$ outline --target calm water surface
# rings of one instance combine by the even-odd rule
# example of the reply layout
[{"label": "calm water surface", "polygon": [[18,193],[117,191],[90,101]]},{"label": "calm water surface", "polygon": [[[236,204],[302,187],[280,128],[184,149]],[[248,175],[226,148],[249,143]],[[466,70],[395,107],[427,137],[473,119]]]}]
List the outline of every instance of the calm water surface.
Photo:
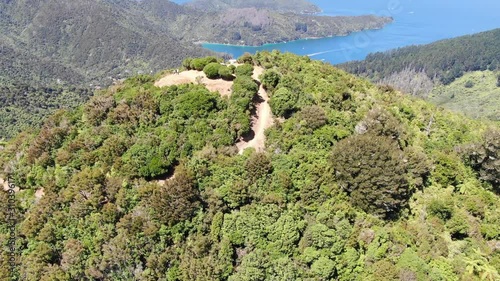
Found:
[{"label": "calm water surface", "polygon": [[[488,30],[500,27],[500,0],[418,0],[317,0],[313,2],[323,10],[322,15],[357,15],[370,14],[390,16],[394,17],[394,22],[379,30],[375,30],[353,33],[347,36],[309,40],[301,40],[284,43],[266,45],[258,47],[248,47],[213,44],[203,44],[204,47],[215,51],[231,53],[235,58],[246,52],[255,53],[256,51],[277,49],[284,52],[291,52],[301,55],[308,55],[315,59],[324,60],[333,64],[354,60],[362,59],[371,52],[381,51],[409,45],[430,43],[434,41]],[[187,2],[180,0],[177,2]]]}]

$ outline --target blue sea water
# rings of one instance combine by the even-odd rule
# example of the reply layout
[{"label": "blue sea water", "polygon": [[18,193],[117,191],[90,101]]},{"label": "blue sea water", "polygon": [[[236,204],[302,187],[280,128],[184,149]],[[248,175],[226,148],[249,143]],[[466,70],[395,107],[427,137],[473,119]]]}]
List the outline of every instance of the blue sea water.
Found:
[{"label": "blue sea water", "polygon": [[[277,49],[283,52],[290,52],[302,55],[308,55],[312,58],[329,62],[333,64],[362,59],[369,53],[417,44],[424,44],[439,40],[488,30],[500,27],[500,0],[372,0],[313,0],[323,11],[321,15],[356,15],[371,14],[394,17],[394,22],[379,30],[372,30],[353,33],[347,36],[317,39],[301,40],[284,43],[270,44],[258,47],[222,45],[218,44],[203,44],[204,47],[215,51],[230,53],[236,58],[245,52],[255,53],[256,51]],[[186,2],[186,0],[178,0],[178,2]]]}]

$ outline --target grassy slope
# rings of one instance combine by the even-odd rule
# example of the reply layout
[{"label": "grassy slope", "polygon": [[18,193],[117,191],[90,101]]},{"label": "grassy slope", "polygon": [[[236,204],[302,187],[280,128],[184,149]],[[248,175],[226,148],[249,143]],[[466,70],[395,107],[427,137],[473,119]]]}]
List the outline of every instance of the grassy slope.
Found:
[{"label": "grassy slope", "polygon": [[[455,81],[448,85],[440,85],[435,87],[428,98],[431,102],[457,112],[461,112],[473,118],[485,118],[493,120],[500,120],[500,89],[497,85],[498,72],[488,71],[476,71],[467,73]],[[465,86],[468,81],[473,82],[473,86],[469,88]]]}]

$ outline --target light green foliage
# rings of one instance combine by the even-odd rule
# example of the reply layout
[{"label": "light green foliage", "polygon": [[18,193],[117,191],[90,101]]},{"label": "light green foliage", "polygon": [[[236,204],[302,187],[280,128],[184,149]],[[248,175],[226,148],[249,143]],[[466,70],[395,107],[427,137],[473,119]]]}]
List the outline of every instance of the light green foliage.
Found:
[{"label": "light green foliage", "polygon": [[218,75],[224,80],[231,81],[235,78],[232,74],[233,74],[233,72],[229,67],[225,66],[221,66],[218,71]]},{"label": "light green foliage", "polygon": [[[278,120],[267,130],[264,151],[238,154],[236,144],[239,138],[250,131],[250,115],[258,85],[247,75],[235,77],[232,96],[228,98],[210,92],[201,85],[188,84],[161,88],[155,88],[153,76],[140,75],[93,97],[89,103],[72,111],[63,111],[51,116],[40,129],[24,133],[0,145],[0,177],[10,176],[21,189],[15,196],[19,216],[18,241],[20,268],[23,280],[242,280],[336,280],[347,281],[370,280],[497,280],[500,256],[495,248],[500,235],[500,203],[496,187],[496,157],[498,124],[471,120],[434,107],[420,100],[410,99],[386,87],[376,86],[323,63],[306,58],[274,51],[258,53],[245,59],[281,74],[272,99],[279,97],[282,90],[295,97],[285,119]],[[0,213],[0,241],[8,236],[5,214]],[[0,193],[0,206],[8,205],[6,193]],[[37,199],[36,192],[43,187],[45,195]],[[0,257],[9,254],[0,246]],[[2,257],[0,268],[7,266]]]},{"label": "light green foliage", "polygon": [[296,104],[298,99],[298,95],[293,91],[283,87],[278,89],[273,93],[272,97],[269,102],[273,113],[278,116],[285,116],[289,114],[296,109]]},{"label": "light green foliage", "polygon": [[311,272],[318,276],[323,280],[327,280],[331,278],[331,277],[335,275],[335,262],[330,259],[326,257],[320,257],[319,259],[314,262],[311,266]]},{"label": "light green foliage", "polygon": [[402,254],[397,263],[397,266],[400,270],[400,276],[406,276],[415,278],[419,281],[423,281],[427,280],[428,269],[429,271],[428,266],[425,261],[418,256],[412,249],[406,249]]},{"label": "light green foliage", "polygon": [[487,118],[493,120],[500,120],[500,104],[497,99],[500,95],[500,89],[497,85],[497,72],[487,70],[485,71],[477,71],[467,73],[450,84],[435,87],[429,97],[429,101],[438,105],[454,111],[463,113],[468,116],[474,118]]},{"label": "light green foliage", "polygon": [[252,76],[253,72],[253,66],[252,64],[244,63],[244,64],[237,66],[234,72],[237,77],[240,76]]},{"label": "light green foliage", "polygon": [[216,62],[214,62],[206,65],[203,69],[203,71],[207,77],[207,78],[212,79],[216,79],[220,77],[219,72],[219,71],[223,66],[220,64]]},{"label": "light green foliage", "polygon": [[279,84],[281,77],[280,72],[279,74],[275,69],[265,70],[264,72],[259,78],[261,82],[265,89],[271,92],[273,92],[276,86]]},{"label": "light green foliage", "polygon": [[190,69],[198,70],[199,71],[203,71],[203,70],[208,64],[217,62],[217,58],[213,57],[205,57],[203,58],[196,58],[191,60],[190,63]]}]

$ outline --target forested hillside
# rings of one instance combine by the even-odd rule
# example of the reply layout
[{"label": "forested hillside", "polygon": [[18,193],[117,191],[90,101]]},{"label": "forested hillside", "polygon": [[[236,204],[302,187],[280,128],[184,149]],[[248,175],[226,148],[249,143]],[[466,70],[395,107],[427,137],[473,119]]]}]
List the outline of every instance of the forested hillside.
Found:
[{"label": "forested hillside", "polygon": [[79,106],[87,101],[93,92],[86,88],[65,87],[61,86],[52,87],[32,86],[26,84],[16,83],[14,84],[0,84],[0,129],[0,140],[12,138],[22,131],[40,127],[43,123],[45,118],[59,109],[72,109]]},{"label": "forested hillside", "polygon": [[496,70],[500,68],[500,29],[440,41],[426,45],[404,47],[390,51],[370,54],[364,61],[349,62],[338,66],[350,72],[368,77],[375,80],[381,80],[389,77],[394,74],[400,73],[408,69],[418,72],[422,72],[426,74],[429,79],[438,81],[446,85],[461,77],[465,72],[483,70]]},{"label": "forested hillside", "polygon": [[237,8],[260,8],[272,10],[280,12],[307,13],[316,13],[321,11],[317,6],[310,2],[305,0],[269,0],[265,1],[261,0],[196,0],[185,3],[187,6],[202,10],[219,11],[224,9]]},{"label": "forested hillside", "polygon": [[[357,75],[366,77],[377,83],[390,85],[405,92],[431,101],[444,107],[455,111],[464,113],[471,117],[478,118],[488,118],[494,120],[500,120],[496,110],[498,103],[498,95],[494,95],[490,88],[500,86],[500,83],[491,82],[491,79],[487,79],[488,86],[471,88],[469,83],[469,87],[463,88],[457,93],[457,87],[453,87],[453,93],[443,90],[458,79],[464,80],[463,76],[475,71],[498,71],[500,67],[500,28],[491,31],[440,41],[426,45],[406,47],[386,52],[370,54],[365,60],[350,62],[339,65],[339,67]],[[465,85],[466,81],[461,83],[457,82],[456,85]],[[485,93],[478,89],[485,89]]]},{"label": "forested hillside", "polygon": [[[110,78],[120,78],[142,73],[148,74],[179,65],[183,58],[190,56],[203,56],[210,52],[192,43],[198,41],[207,41],[219,43],[259,44],[283,40],[291,40],[305,37],[339,35],[355,31],[373,28],[380,28],[391,20],[372,16],[360,17],[316,17],[296,15],[286,16],[273,11],[251,9],[247,11],[217,12],[200,11],[184,7],[169,1],[159,0],[136,1],[132,0],[109,0],[101,1],[87,0],[77,1],[47,0],[5,1],[0,1],[0,37],[2,41],[0,48],[6,55],[2,61],[2,69],[16,68],[1,74],[15,80],[17,76],[30,78],[31,68],[35,69],[32,79],[47,82],[44,86],[57,81],[76,83],[84,85],[92,84],[110,85]],[[55,67],[50,73],[42,74],[37,71],[45,66]]]},{"label": "forested hillside", "polygon": [[[244,57],[239,61],[251,64],[237,70],[230,98],[207,90],[203,85],[189,84],[156,88],[153,77],[144,75],[134,77],[95,96],[83,106],[52,115],[39,130],[25,132],[0,147],[0,176],[20,189],[15,196],[15,208],[18,213],[16,239],[18,280],[381,280],[498,280],[500,264],[500,154],[500,127],[498,123],[471,120],[384,87],[375,85],[322,62],[274,51]],[[276,119],[275,125],[266,131],[266,149],[261,154],[249,149],[239,156],[235,143],[248,132],[258,86],[251,78],[252,64],[266,68],[260,79],[270,96],[269,104]],[[0,212],[0,279],[8,280],[7,216]],[[0,200],[2,207],[8,204],[7,192],[1,192]],[[206,64],[211,60],[197,60],[193,65]]]},{"label": "forested hillside", "polygon": [[[93,89],[110,85],[119,80],[139,74],[150,74],[180,65],[184,57],[201,57],[209,54],[216,55],[196,44],[204,41],[225,43],[259,45],[267,42],[286,41],[302,38],[341,35],[355,31],[382,27],[392,19],[372,16],[348,17],[317,17],[294,14],[286,15],[274,11],[258,9],[253,7],[212,12],[185,7],[166,0],[106,0],[102,1],[88,0],[73,1],[61,0],[34,0],[12,1],[0,0],[0,86],[7,90],[0,92],[0,99],[15,103],[2,105],[0,116],[0,127],[5,129],[0,134],[0,138],[10,137],[21,128],[25,130],[28,126],[40,124],[45,117],[62,105],[54,105],[53,101],[61,101],[60,92],[43,90],[74,87]],[[38,95],[34,96],[25,109],[19,109],[20,101],[27,100],[24,92],[12,92],[17,88],[11,85],[28,85],[37,89],[28,93],[38,93],[49,99],[41,103]],[[65,106],[79,106],[87,96],[72,96]]]}]

